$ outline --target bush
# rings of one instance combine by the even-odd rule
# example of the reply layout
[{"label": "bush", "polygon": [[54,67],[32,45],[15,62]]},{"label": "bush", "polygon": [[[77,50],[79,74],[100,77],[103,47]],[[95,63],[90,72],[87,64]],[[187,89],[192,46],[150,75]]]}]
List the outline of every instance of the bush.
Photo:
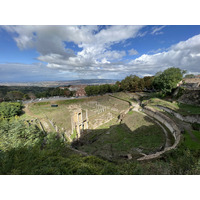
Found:
[{"label": "bush", "polygon": [[22,104],[20,103],[13,103],[4,102],[0,103],[0,117],[3,118],[9,118],[13,117],[17,115],[20,115],[22,112]]},{"label": "bush", "polygon": [[192,124],[193,131],[194,130],[200,131],[200,124],[199,124],[195,122],[195,123]]}]

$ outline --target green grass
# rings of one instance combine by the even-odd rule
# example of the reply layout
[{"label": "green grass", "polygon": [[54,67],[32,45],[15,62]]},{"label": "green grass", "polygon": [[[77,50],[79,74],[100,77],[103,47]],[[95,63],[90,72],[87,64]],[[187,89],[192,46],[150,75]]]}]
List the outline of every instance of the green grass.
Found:
[{"label": "green grass", "polygon": [[51,103],[49,102],[39,102],[37,103],[33,103],[37,106],[49,105]]},{"label": "green grass", "polygon": [[61,105],[67,105],[71,104],[80,103],[88,100],[86,99],[82,98],[84,99],[78,99],[64,100],[55,101],[56,104]]},{"label": "green grass", "polygon": [[129,101],[131,100],[131,97],[127,94],[124,92],[119,92],[117,93],[113,93],[112,95],[119,98]]},{"label": "green grass", "polygon": [[[128,114],[124,119],[123,124],[118,124],[114,125],[109,128],[102,127],[102,129],[92,131],[82,138],[83,145],[77,148],[83,151],[96,155],[110,159],[110,158],[115,159],[120,157],[120,155],[126,155],[130,153],[137,158],[139,154],[136,150],[136,148],[140,148],[144,153],[148,153],[155,152],[163,146],[165,142],[165,136],[160,127],[156,124],[155,124],[149,119],[139,113],[133,112],[132,114]],[[138,125],[137,121],[141,121]]]},{"label": "green grass", "polygon": [[75,130],[74,129],[72,136],[71,134],[70,138],[72,141],[76,138],[77,134]]},{"label": "green grass", "polygon": [[25,113],[19,116],[20,121],[21,120],[29,120],[35,118],[30,116],[29,115]]},{"label": "green grass", "polygon": [[133,111],[129,111],[128,114],[131,115],[133,114]]},{"label": "green grass", "polygon": [[196,136],[195,137],[198,139],[199,143],[200,146],[200,131],[192,130],[192,134]]},{"label": "green grass", "polygon": [[183,115],[198,114],[200,114],[200,106],[191,105],[187,104],[183,104],[178,102],[174,102],[174,103],[161,99],[156,98],[152,98],[148,100],[144,100],[143,103],[147,103],[147,105],[152,106],[160,105],[161,106],[167,107]]},{"label": "green grass", "polygon": [[112,96],[114,96],[122,100],[128,101],[129,102],[133,102],[137,103],[137,99],[134,98],[133,93],[128,93],[128,94],[124,92],[119,92],[117,93],[113,93]]},{"label": "green grass", "polygon": [[200,114],[200,106],[198,106],[186,104],[179,103],[178,105],[179,109],[179,112],[183,114],[183,115],[192,114]]},{"label": "green grass", "polygon": [[[34,116],[40,118],[44,120],[48,123],[48,119],[53,120],[60,130],[62,130],[62,128],[67,131],[71,130],[71,116],[75,110],[79,107],[83,109],[88,109],[89,124],[89,128],[93,128],[92,127],[91,125],[95,124],[96,120],[100,118],[100,121],[105,122],[107,114],[111,113],[114,118],[115,116],[115,121],[117,121],[117,117],[121,111],[125,110],[129,107],[128,103],[122,101],[109,96],[110,95],[102,95],[104,96],[88,97],[90,98],[79,99],[63,100],[59,101],[43,102],[29,104],[29,109]],[[89,103],[90,101],[94,101],[98,102],[98,104],[105,106],[108,108],[104,111],[106,112],[98,113],[94,111],[96,110],[97,112],[95,105]],[[52,102],[54,104],[58,104],[58,107],[51,107]],[[116,111],[111,109],[116,108]],[[84,111],[83,113],[83,118],[84,116]]]},{"label": "green grass", "polygon": [[117,123],[117,119],[115,118],[106,123],[98,127],[97,130],[100,129],[106,129],[110,128],[110,126],[118,124]]},{"label": "green grass", "polygon": [[[183,145],[190,149],[191,150],[199,150],[200,148],[200,143],[197,141],[193,140],[187,131],[186,132],[185,130],[184,139]],[[199,135],[200,133],[197,131],[192,131],[193,134],[199,139],[200,139]]]}]

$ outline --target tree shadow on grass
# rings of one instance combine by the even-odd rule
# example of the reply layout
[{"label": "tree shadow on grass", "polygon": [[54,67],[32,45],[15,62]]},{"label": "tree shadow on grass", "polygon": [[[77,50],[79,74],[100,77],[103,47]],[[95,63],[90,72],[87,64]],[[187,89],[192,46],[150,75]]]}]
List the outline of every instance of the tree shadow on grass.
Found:
[{"label": "tree shadow on grass", "polygon": [[[78,174],[87,175],[91,174],[95,175],[102,174],[113,174],[117,175],[124,174],[175,174],[181,173],[183,174],[189,169],[190,169],[193,162],[191,159],[191,155],[189,153],[186,158],[184,152],[172,152],[167,156],[165,160],[161,160],[140,162],[132,160],[128,161],[126,157],[124,162],[118,162],[116,161],[89,155],[88,156],[84,156],[66,146],[61,137],[59,137],[55,134],[48,133],[50,135],[40,138],[37,143],[29,145],[30,146],[24,145],[20,146],[6,150],[0,150],[0,174],[6,175],[13,174],[26,175],[24,174],[33,175],[69,175]],[[92,132],[88,132],[81,136],[81,140],[84,140],[84,137],[91,137],[89,141],[91,146],[95,141],[96,134],[92,141]],[[130,132],[127,134],[138,134],[129,130]],[[120,125],[116,125],[115,124],[114,128],[119,128]],[[108,129],[102,129],[103,132],[110,130]],[[76,142],[80,145],[80,140]],[[113,148],[110,152],[114,151],[114,145]],[[120,126],[125,126],[123,124]],[[128,132],[128,127],[126,127]],[[97,138],[96,142],[99,140]],[[174,158],[174,154],[176,155]]]},{"label": "tree shadow on grass", "polygon": [[[145,149],[145,141],[147,150],[151,149],[153,151],[151,146],[147,144],[153,144],[148,134],[143,134],[142,138],[141,135],[145,130],[155,129],[152,125],[148,126],[142,126],[134,131],[131,131],[129,127],[125,124],[121,124],[119,125],[114,125],[107,129],[91,130],[87,130],[87,133],[83,133],[80,138],[71,145],[79,150],[83,147],[91,147],[92,155],[84,156],[80,153],[69,148],[63,140],[62,134],[59,135],[52,133],[45,135],[41,132],[41,136],[33,140],[32,136],[25,138],[21,136],[22,141],[20,145],[13,144],[13,147],[6,149],[1,148],[0,155],[0,174],[55,174],[53,175],[60,174],[132,174],[143,173],[138,163],[135,159],[139,156],[134,154],[137,146],[138,150]],[[133,159],[129,162],[127,154],[132,154]],[[140,145],[143,141],[144,145]],[[119,164],[122,160],[124,161],[120,164]],[[32,133],[36,135],[36,132]],[[94,150],[97,150],[95,154]],[[158,149],[153,149],[157,151]]]},{"label": "tree shadow on grass", "polygon": [[[136,159],[142,156],[144,152],[146,154],[151,154],[164,149],[166,139],[164,133],[158,131],[158,125],[148,125],[150,126],[143,125],[133,131],[124,123],[118,125],[114,125],[107,129],[88,130],[82,131],[81,137],[72,142],[72,147],[79,150],[87,152],[89,154],[95,155],[110,160],[127,160],[128,154],[131,155],[132,159]],[[151,120],[146,117],[145,116],[146,120]]]}]

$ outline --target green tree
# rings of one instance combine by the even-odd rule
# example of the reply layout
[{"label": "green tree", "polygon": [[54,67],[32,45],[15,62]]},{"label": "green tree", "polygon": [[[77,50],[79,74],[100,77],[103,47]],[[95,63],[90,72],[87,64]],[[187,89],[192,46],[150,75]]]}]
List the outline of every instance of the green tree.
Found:
[{"label": "green tree", "polygon": [[22,107],[21,103],[13,103],[4,102],[0,103],[0,117],[3,118],[9,118],[13,117],[17,115],[20,115],[22,112]]},{"label": "green tree", "polygon": [[10,100],[22,100],[24,95],[22,92],[18,91],[9,91],[11,92],[7,92],[6,97]]},{"label": "green tree", "polygon": [[92,94],[92,90],[91,86],[86,86],[85,89],[86,94],[89,96],[93,95]]},{"label": "green tree", "polygon": [[172,90],[173,89],[177,87],[178,82],[182,80],[183,76],[183,74],[187,71],[183,70],[179,69],[180,68],[171,67],[162,72],[158,72],[155,76],[153,83],[153,85],[157,90],[162,91],[163,94],[166,94],[171,92]]},{"label": "green tree", "polygon": [[29,147],[34,146],[37,144],[41,145],[41,140],[42,132],[37,126],[33,125],[29,126],[22,121],[19,121],[14,119],[9,121],[5,120],[1,121],[0,124],[1,129],[0,132],[0,150],[3,151],[7,151],[12,149],[13,148],[17,148],[27,146],[25,147],[31,146]]},{"label": "green tree", "polygon": [[121,89],[125,91],[130,91],[132,87],[132,75],[131,75],[129,76],[128,76],[124,79],[121,81]]},{"label": "green tree", "polygon": [[26,93],[23,97],[24,100],[26,100],[30,99],[29,95],[27,94]]},{"label": "green tree", "polygon": [[193,74],[187,74],[187,76],[186,74],[184,78],[194,78],[196,76]]},{"label": "green tree", "polygon": [[124,79],[121,81],[121,89],[125,91],[129,91],[133,92],[138,91],[142,91],[144,88],[144,81],[139,78],[139,77],[135,75],[131,75],[129,76],[128,76]]},{"label": "green tree", "polygon": [[152,76],[146,76],[143,78],[144,82],[144,88],[148,89],[148,90],[152,89],[153,85],[153,81],[154,77]]},{"label": "green tree", "polygon": [[118,85],[114,84],[115,85],[111,85],[111,91],[112,93],[120,91],[119,90],[119,89]]}]

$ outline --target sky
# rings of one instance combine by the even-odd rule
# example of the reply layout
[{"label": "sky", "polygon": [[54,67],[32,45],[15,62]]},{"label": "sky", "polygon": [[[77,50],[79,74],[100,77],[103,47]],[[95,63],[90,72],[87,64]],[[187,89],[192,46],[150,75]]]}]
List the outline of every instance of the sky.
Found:
[{"label": "sky", "polygon": [[111,79],[120,80],[131,74],[141,77],[146,76],[153,75],[159,71],[162,71],[170,67],[178,67],[187,71],[187,73],[200,74],[200,25],[150,25],[146,26],[142,25],[128,25],[98,26],[94,25],[82,26],[61,26],[57,25],[53,26],[34,25],[18,26],[8,26],[2,25],[0,28],[0,82],[21,82],[44,81],[74,80],[79,79]]}]

